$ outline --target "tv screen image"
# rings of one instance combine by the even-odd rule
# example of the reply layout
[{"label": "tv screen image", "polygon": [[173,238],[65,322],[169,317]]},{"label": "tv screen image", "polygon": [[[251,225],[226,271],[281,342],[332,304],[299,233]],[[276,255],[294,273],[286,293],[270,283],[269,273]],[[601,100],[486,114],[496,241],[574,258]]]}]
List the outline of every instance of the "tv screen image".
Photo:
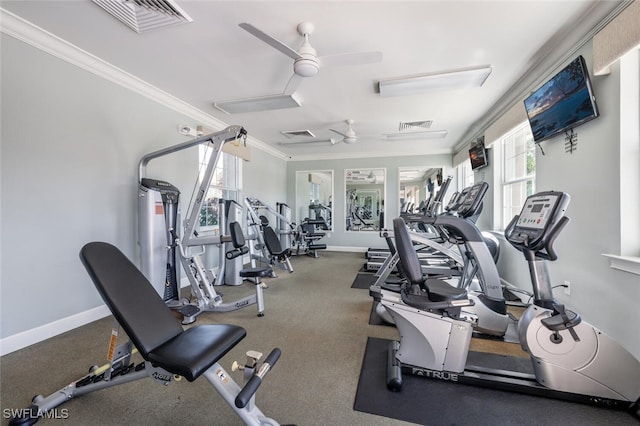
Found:
[{"label": "tv screen image", "polygon": [[528,97],[524,102],[534,139],[537,143],[584,123],[598,116],[598,111],[594,98],[584,58],[579,56]]},{"label": "tv screen image", "polygon": [[488,164],[486,149],[485,150],[484,144],[477,144],[472,146],[469,150],[469,156],[471,163],[472,170],[474,170],[487,166]]}]

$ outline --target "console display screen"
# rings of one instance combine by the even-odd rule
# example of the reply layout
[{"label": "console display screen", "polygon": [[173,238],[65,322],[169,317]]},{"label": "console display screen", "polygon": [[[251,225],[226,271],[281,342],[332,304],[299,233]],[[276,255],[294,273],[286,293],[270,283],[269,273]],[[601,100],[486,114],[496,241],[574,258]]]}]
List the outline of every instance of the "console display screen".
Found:
[{"label": "console display screen", "polygon": [[536,229],[544,229],[553,212],[552,210],[557,201],[557,196],[553,195],[546,195],[539,197],[530,197],[527,201],[525,206],[518,221],[517,226]]}]

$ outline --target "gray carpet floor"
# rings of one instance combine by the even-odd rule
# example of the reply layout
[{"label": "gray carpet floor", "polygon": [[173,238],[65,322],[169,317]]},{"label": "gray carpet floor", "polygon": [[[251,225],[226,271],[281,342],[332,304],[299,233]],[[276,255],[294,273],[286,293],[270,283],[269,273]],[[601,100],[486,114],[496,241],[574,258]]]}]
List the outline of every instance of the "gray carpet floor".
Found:
[{"label": "gray carpet floor", "polygon": [[[343,253],[323,251],[318,259],[305,256],[291,258],[295,273],[277,270],[278,277],[265,280],[269,286],[265,291],[265,317],[257,318],[255,306],[228,313],[202,313],[195,324],[218,323],[232,323],[247,328],[247,337],[222,359],[221,364],[230,371],[233,360],[244,362],[246,350],[258,350],[267,355],[274,346],[282,349],[282,356],[257,393],[257,405],[263,412],[281,423],[294,423],[300,425],[405,425],[409,423],[355,411],[353,407],[361,365],[368,336],[392,339],[398,337],[395,328],[368,325],[372,301],[367,290],[349,288],[364,260],[362,253]],[[91,425],[120,425],[124,424],[149,425],[238,425],[243,424],[203,377],[192,383],[183,380],[167,387],[160,386],[147,379],[100,391],[73,400],[60,407],[68,409],[68,418],[61,420],[43,420],[37,424]],[[33,395],[47,395],[82,377],[92,365],[102,365],[105,361],[113,319],[108,317],[0,358],[0,406],[3,410],[28,407]],[[251,284],[236,287],[218,287],[227,302],[254,291]],[[241,382],[241,372],[231,373],[236,381]],[[92,284],[87,275],[87,286]]]},{"label": "gray carpet floor", "polygon": [[[247,336],[220,361],[238,383],[242,381],[241,372],[230,373],[233,360],[244,362],[246,350],[258,350],[266,355],[275,347],[282,349],[282,355],[275,367],[267,376],[257,394],[257,405],[267,415],[284,424],[311,425],[407,425],[411,423],[353,410],[354,402],[368,337],[384,339],[398,339],[396,327],[369,324],[372,300],[367,289],[350,288],[363,262],[363,254],[322,251],[319,258],[303,256],[291,258],[295,273],[278,270],[278,277],[264,280],[270,286],[265,291],[265,317],[257,318],[255,305],[230,313],[202,313],[195,324],[226,323],[239,325],[247,329]],[[37,424],[92,425],[242,425],[241,421],[203,377],[192,383],[182,380],[166,387],[146,379],[85,395],[60,406],[65,419],[43,420]],[[7,424],[7,410],[27,407],[35,394],[47,395],[84,376],[92,365],[102,365],[105,361],[114,318],[107,317],[0,358],[0,407],[3,411],[2,422]],[[473,338],[470,350],[525,356],[517,344]],[[254,291],[252,283],[234,287],[217,287],[227,303]],[[446,413],[439,413],[439,425],[446,417]],[[530,425],[541,425],[535,418],[531,418]],[[576,424],[563,418],[562,425]],[[87,286],[93,286],[87,275]]]}]

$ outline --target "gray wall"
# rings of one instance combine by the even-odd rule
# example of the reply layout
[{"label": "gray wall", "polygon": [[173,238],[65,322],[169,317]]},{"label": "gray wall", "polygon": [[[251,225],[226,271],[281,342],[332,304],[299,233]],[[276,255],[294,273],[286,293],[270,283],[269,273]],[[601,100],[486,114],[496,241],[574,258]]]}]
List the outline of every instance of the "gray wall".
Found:
[{"label": "gray wall", "polygon": [[[567,214],[572,220],[559,237],[556,244],[559,260],[550,264],[550,271],[554,286],[568,280],[571,284],[571,295],[565,295],[562,288],[555,289],[554,295],[561,301],[580,313],[583,319],[602,329],[640,358],[640,342],[637,324],[640,324],[640,310],[637,305],[640,298],[640,276],[611,268],[603,253],[620,254],[621,237],[620,220],[620,168],[621,154],[619,146],[620,136],[620,79],[619,64],[615,64],[610,75],[591,77],[601,117],[574,129],[578,134],[578,149],[572,154],[565,152],[564,134],[541,143],[546,155],[537,150],[536,191],[553,190],[568,192],[572,198]],[[521,254],[504,242],[498,267],[502,278],[527,290],[531,289],[527,266]],[[576,53],[584,56],[589,68],[591,63],[591,44]],[[638,194],[626,194],[621,196],[631,196],[638,200]]]},{"label": "gray wall", "polygon": [[[186,141],[177,131],[177,124],[193,122],[190,118],[76,67],[3,34],[1,41],[2,71],[1,196],[1,272],[0,339],[77,316],[103,305],[78,258],[79,249],[88,241],[99,240],[113,243],[138,264],[136,216],[137,201],[137,163],[144,154]],[[253,148],[253,161],[243,164],[245,192],[262,194],[269,199],[284,199],[286,182],[283,161]],[[183,191],[182,200],[187,203],[197,175],[197,147],[150,163],[147,175],[169,181]]]},{"label": "gray wall", "polygon": [[[323,241],[331,248],[336,248],[365,250],[369,247],[385,247],[384,242],[376,231],[345,232],[345,169],[372,168],[386,168],[385,213],[385,224],[389,228],[392,219],[398,215],[400,207],[399,202],[399,167],[419,167],[423,166],[436,167],[443,167],[443,175],[446,176],[453,173],[452,166],[452,156],[448,154],[441,155],[417,155],[409,157],[387,157],[356,159],[302,161],[291,161],[287,163],[287,203],[296,209],[295,184],[296,171],[301,170],[307,171],[316,170],[333,170],[334,174],[333,223],[333,231],[327,234],[327,238]],[[366,143],[366,141],[360,141],[357,143]]]},{"label": "gray wall", "polygon": [[[243,197],[254,197],[274,208],[277,202],[283,202],[286,198],[286,161],[282,159],[276,158],[263,151],[253,149],[251,161],[243,163]],[[275,222],[270,225],[275,226]]]}]

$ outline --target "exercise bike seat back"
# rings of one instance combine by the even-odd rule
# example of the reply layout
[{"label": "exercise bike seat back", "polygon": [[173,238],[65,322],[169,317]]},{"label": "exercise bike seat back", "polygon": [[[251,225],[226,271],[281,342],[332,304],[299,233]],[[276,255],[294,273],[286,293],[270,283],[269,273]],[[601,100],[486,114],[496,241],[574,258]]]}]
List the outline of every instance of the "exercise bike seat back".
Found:
[{"label": "exercise bike seat back", "polygon": [[[421,264],[410,237],[403,218],[400,217],[393,220],[394,232],[399,258],[400,268],[406,276],[410,283],[419,287],[426,291],[429,301],[434,302],[443,302],[455,300],[463,300],[467,299],[467,294],[466,290],[454,287],[441,280],[435,279],[427,279],[423,276]],[[409,297],[409,304],[413,305],[419,300],[416,298]],[[416,307],[427,308],[428,305],[422,304]]]},{"label": "exercise bike seat back", "polygon": [[184,330],[177,319],[139,269],[118,249],[112,245],[102,242],[92,242],[85,245],[80,252],[80,258],[102,298],[139,352],[144,360],[171,373],[185,377],[189,381],[193,381],[214,364],[246,336],[246,332],[242,327],[231,325],[200,325]]}]

